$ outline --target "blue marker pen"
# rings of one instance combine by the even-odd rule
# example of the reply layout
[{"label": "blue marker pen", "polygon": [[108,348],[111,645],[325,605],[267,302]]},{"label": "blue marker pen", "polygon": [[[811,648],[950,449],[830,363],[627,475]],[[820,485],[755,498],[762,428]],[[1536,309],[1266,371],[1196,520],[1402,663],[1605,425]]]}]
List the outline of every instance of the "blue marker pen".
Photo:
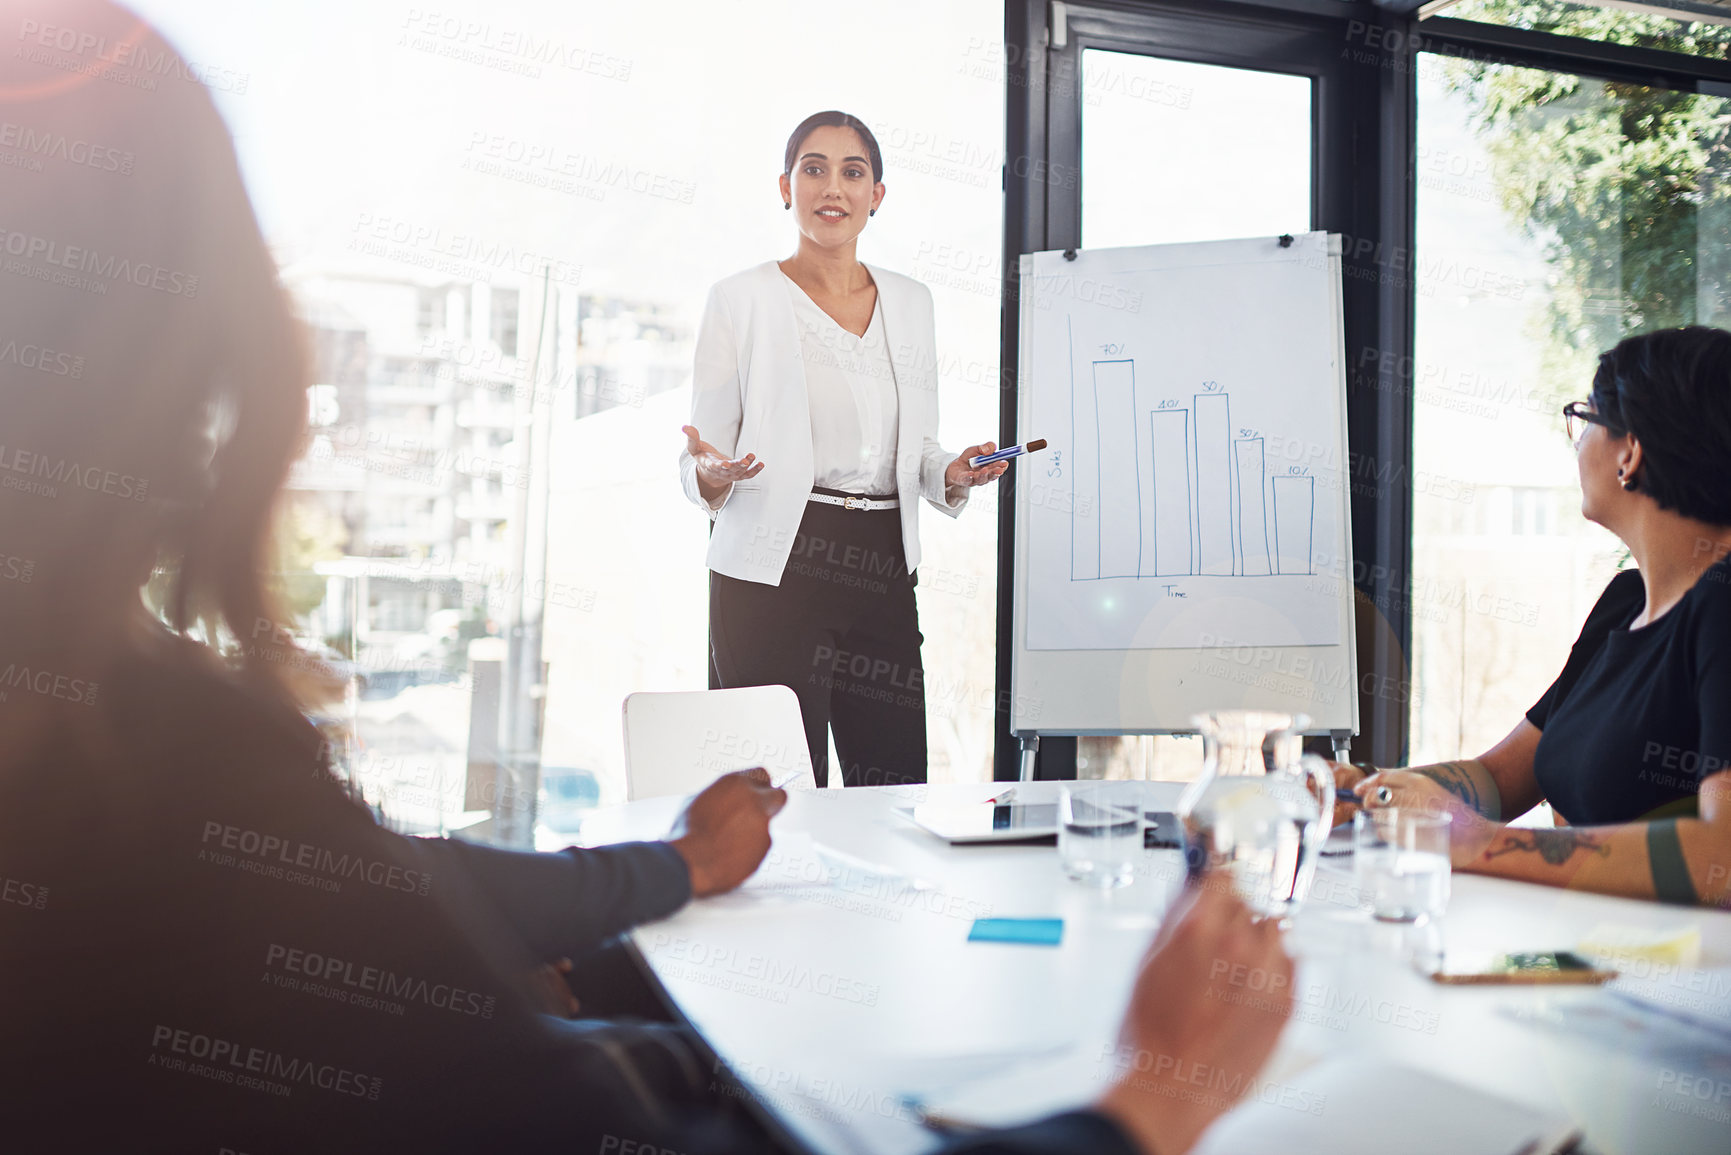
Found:
[{"label": "blue marker pen", "polygon": [[1019,446],[1013,446],[1002,449],[990,454],[976,456],[969,459],[969,467],[975,469],[994,463],[1037,451],[1045,448],[1048,442],[1044,439],[1038,439]]}]

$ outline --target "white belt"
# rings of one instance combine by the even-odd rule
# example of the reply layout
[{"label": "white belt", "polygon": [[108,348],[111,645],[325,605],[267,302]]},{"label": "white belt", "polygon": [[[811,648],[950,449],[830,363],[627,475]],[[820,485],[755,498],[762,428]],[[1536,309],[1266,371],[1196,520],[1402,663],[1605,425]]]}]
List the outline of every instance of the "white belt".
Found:
[{"label": "white belt", "polygon": [[813,492],[809,496],[810,501],[842,507],[851,510],[875,511],[895,509],[899,508],[899,498],[877,499],[852,496],[838,496]]}]

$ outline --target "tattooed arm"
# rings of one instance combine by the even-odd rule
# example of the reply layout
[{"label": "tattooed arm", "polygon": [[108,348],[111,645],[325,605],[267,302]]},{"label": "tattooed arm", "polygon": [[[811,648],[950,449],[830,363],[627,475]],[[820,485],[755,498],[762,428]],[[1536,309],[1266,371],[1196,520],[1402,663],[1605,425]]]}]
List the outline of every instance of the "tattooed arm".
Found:
[{"label": "tattooed arm", "polygon": [[1459,868],[1470,872],[1635,898],[1660,898],[1680,902],[1713,901],[1707,883],[1706,861],[1712,852],[1696,855],[1705,868],[1698,872],[1686,869],[1680,893],[1675,880],[1664,877],[1662,861],[1668,854],[1676,855],[1686,840],[1693,843],[1706,825],[1701,819],[1666,819],[1647,822],[1584,828],[1498,828],[1479,855]]},{"label": "tattooed arm", "polygon": [[1523,717],[1507,736],[1478,758],[1432,764],[1411,768],[1412,772],[1430,778],[1476,813],[1495,822],[1519,817],[1544,799],[1533,771],[1534,758],[1541,732]]},{"label": "tattooed arm", "polygon": [[1611,852],[1605,837],[1591,829],[1584,830],[1566,827],[1552,829],[1504,827],[1502,838],[1496,840],[1482,855],[1483,860],[1488,861],[1504,855],[1529,852],[1538,854],[1547,866],[1561,866],[1569,862],[1578,851],[1605,857]]},{"label": "tattooed arm", "polygon": [[1497,783],[1481,760],[1469,759],[1411,767],[1409,772],[1429,778],[1480,815],[1494,822],[1503,818],[1501,793]]},{"label": "tattooed arm", "polygon": [[[1533,772],[1534,756],[1541,732],[1524,718],[1502,741],[1478,758],[1418,766],[1407,771],[1431,779],[1471,811],[1495,822],[1520,816],[1543,799]],[[1357,767],[1336,766],[1336,786],[1352,789],[1364,778]],[[1335,823],[1350,822],[1351,807],[1337,807]]]},{"label": "tattooed arm", "polygon": [[1700,817],[1664,819],[1596,827],[1527,828],[1489,821],[1468,808],[1462,798],[1429,774],[1391,770],[1367,779],[1360,794],[1386,783],[1396,792],[1392,805],[1449,810],[1454,816],[1451,831],[1452,859],[1457,870],[1614,895],[1731,908],[1731,771],[1720,772],[1703,781],[1699,795]]}]

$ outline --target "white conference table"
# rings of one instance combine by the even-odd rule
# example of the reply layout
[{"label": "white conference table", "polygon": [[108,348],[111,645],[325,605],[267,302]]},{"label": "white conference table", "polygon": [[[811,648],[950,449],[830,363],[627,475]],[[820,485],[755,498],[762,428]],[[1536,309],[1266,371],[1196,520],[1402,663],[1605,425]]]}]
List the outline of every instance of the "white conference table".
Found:
[{"label": "white conference table", "polygon": [[[941,1145],[915,1106],[966,1121],[1008,1126],[1088,1103],[1120,1072],[1113,1050],[1133,975],[1184,873],[1178,851],[1147,850],[1135,884],[1110,892],[1067,881],[1050,846],[949,846],[894,813],[916,801],[982,801],[1003,787],[982,784],[797,791],[771,827],[776,844],[760,870],[738,891],[704,900],[633,932],[642,954],[682,1013],[789,1128],[821,1152],[916,1153]],[[1400,955],[1417,932],[1380,926],[1357,910],[1349,858],[1324,859],[1314,893],[1286,934],[1297,963],[1295,1013],[1263,1075],[1262,1096],[1354,1128],[1360,1120],[1351,1096],[1305,1097],[1305,1074],[1333,1056],[1404,1064],[1578,1125],[1594,1153],[1731,1152],[1731,1055],[1692,1057],[1634,1031],[1637,1018],[1605,991],[1584,987],[1444,987],[1423,979]],[[1701,932],[1700,967],[1731,966],[1731,913],[1685,909],[1458,874],[1442,933],[1449,951],[1561,950],[1607,923],[1655,932],[1693,925]],[[663,836],[684,799],[664,797],[599,811],[583,826],[584,845]],[[1058,947],[967,942],[973,918],[984,916],[1061,916],[1064,936]],[[1127,781],[1116,786],[1151,810],[1173,808],[1180,785]],[[1055,800],[1057,783],[1019,783],[1021,801]]]}]

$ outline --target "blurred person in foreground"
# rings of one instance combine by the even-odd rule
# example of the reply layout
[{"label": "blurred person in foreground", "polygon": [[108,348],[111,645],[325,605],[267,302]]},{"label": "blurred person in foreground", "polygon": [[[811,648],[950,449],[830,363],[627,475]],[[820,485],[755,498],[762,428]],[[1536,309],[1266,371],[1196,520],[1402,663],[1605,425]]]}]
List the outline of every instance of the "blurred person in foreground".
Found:
[{"label": "blurred person in foreground", "polygon": [[[1637,567],[1617,573],[1590,612],[1559,676],[1502,741],[1477,758],[1397,770],[1336,767],[1336,785],[1353,787],[1363,804],[1449,811],[1452,865],[1465,871],[1628,897],[1723,907],[1731,905],[1731,470],[1731,332],[1694,325],[1629,337],[1601,356],[1588,398],[1563,407],[1575,449],[1584,515],[1621,539]],[[1515,826],[1509,822],[1548,800],[1557,819],[1554,829]]]},{"label": "blurred person in foreground", "polygon": [[[690,1030],[670,1022],[573,1020],[548,1013],[537,980],[559,958],[583,958],[616,933],[741,883],[769,849],[768,822],[785,799],[760,772],[728,775],[693,800],[669,841],[539,855],[394,834],[378,826],[332,777],[287,672],[297,664],[265,584],[272,517],[305,433],[308,356],[244,192],[230,140],[204,89],[154,32],[124,10],[98,0],[0,1],[0,19],[19,45],[0,62],[3,131],[40,153],[39,168],[5,167],[0,272],[0,954],[0,1135],[9,1151],[618,1151],[627,1143],[687,1152],[771,1150],[780,1141]],[[972,1151],[1183,1152],[1230,1103],[1180,1086],[1201,1065],[1245,1088],[1276,1042],[1289,1000],[1244,1006],[1209,985],[1234,967],[1258,968],[1288,992],[1292,967],[1275,932],[1221,890],[1205,889],[1176,908],[1140,976],[1122,1030],[1128,1061],[1094,1107],[964,1144]],[[166,582],[166,624],[146,609],[141,588]],[[242,644],[234,663],[191,636],[193,630]]]}]

